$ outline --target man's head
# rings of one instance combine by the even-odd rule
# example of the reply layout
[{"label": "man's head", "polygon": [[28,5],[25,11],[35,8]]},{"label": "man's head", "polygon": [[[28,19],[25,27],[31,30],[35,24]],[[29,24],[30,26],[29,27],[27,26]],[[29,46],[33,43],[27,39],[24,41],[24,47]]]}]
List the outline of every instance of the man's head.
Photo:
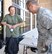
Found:
[{"label": "man's head", "polygon": [[8,9],[9,13],[12,15],[16,14],[15,13],[15,7],[14,6],[10,6]]},{"label": "man's head", "polygon": [[38,7],[37,1],[27,1],[26,5],[28,10],[34,14],[35,13],[37,13]]}]

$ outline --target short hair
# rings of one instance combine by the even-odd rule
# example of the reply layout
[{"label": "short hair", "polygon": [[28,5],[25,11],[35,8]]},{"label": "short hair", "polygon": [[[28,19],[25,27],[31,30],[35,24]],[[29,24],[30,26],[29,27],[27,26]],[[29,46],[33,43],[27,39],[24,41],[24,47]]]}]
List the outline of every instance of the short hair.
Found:
[{"label": "short hair", "polygon": [[33,1],[28,1],[27,0],[26,5],[29,5],[31,3],[37,5],[38,4],[37,1],[33,0],[35,1],[31,0]]},{"label": "short hair", "polygon": [[9,6],[8,11],[10,11],[10,8],[14,7],[15,8],[14,6]]}]

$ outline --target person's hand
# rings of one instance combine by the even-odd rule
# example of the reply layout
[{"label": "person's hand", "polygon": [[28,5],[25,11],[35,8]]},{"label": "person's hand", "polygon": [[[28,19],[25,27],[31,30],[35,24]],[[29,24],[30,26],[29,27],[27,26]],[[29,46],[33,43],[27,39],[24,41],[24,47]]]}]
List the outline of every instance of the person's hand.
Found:
[{"label": "person's hand", "polygon": [[14,25],[13,24],[12,29],[14,29],[18,26],[16,25]]},{"label": "person's hand", "polygon": [[12,29],[12,25],[10,25],[8,24],[9,29]]}]

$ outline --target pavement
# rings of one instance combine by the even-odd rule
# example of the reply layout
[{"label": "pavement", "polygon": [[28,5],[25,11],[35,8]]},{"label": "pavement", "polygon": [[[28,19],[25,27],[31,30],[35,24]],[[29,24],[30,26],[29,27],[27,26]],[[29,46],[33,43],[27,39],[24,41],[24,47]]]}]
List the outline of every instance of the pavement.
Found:
[{"label": "pavement", "polygon": [[[19,50],[18,54],[23,54],[23,45],[19,45]],[[0,54],[5,54],[4,50],[5,48],[5,47],[4,45],[2,49],[0,49]],[[29,54],[37,54],[37,52],[35,53],[30,50],[30,49],[29,47],[27,51],[28,53]],[[45,52],[45,54],[46,54],[46,53]]]},{"label": "pavement", "polygon": [[[23,45],[19,45],[19,51],[18,54],[23,54],[23,47],[24,47]],[[27,52],[28,54],[37,54],[37,50],[36,53],[31,51],[30,48],[27,49]],[[0,54],[5,54],[4,49],[5,49],[5,45],[2,47],[2,49],[0,49]],[[52,38],[50,37],[48,41],[47,44],[49,44],[50,42],[52,42]],[[47,54],[47,52],[42,54]],[[49,52],[48,54],[50,54]],[[51,54],[52,54],[52,53]]]}]

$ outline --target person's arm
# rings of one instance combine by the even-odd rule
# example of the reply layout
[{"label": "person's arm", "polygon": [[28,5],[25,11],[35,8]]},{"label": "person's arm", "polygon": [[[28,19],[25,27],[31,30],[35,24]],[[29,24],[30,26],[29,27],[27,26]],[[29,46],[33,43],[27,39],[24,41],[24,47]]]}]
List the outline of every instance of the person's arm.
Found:
[{"label": "person's arm", "polygon": [[1,22],[1,24],[6,26],[9,27],[10,30],[12,27],[12,25],[10,25],[5,22]]},{"label": "person's arm", "polygon": [[8,19],[7,21],[8,15],[4,15],[6,16],[2,19],[1,24],[5,26],[6,26],[11,29],[12,27],[13,26],[7,23]]},{"label": "person's arm", "polygon": [[25,27],[25,21],[24,21],[20,23],[18,23],[12,26],[13,30],[14,29],[19,26],[21,27]]},{"label": "person's arm", "polygon": [[21,17],[18,15],[17,16],[18,23],[14,25],[13,24],[13,28],[19,27],[17,26],[24,27],[25,25],[25,21],[23,21]]}]

